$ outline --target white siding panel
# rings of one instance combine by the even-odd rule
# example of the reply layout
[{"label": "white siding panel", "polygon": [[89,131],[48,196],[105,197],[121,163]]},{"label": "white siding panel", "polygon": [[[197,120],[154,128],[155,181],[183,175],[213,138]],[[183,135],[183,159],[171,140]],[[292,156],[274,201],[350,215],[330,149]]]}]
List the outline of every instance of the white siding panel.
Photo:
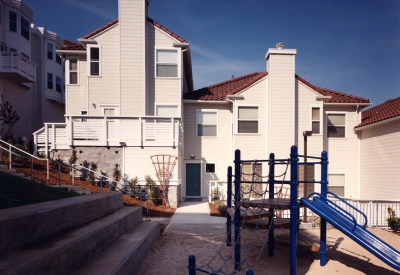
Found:
[{"label": "white siding panel", "polygon": [[400,120],[395,121],[397,122],[387,123],[361,130],[360,159],[360,199],[373,199],[398,200],[400,197],[400,163],[398,159],[400,152],[399,142],[400,138]]}]

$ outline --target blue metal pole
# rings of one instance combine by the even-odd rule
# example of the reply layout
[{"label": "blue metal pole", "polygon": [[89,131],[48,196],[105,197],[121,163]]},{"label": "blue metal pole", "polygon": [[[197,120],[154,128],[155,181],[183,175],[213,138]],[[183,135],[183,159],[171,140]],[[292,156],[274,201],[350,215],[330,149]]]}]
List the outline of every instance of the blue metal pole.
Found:
[{"label": "blue metal pole", "polygon": [[[269,168],[269,181],[268,179],[269,185],[269,198],[274,198],[274,185],[275,179],[274,181],[275,167],[275,163],[274,159],[275,159],[274,153],[270,153]],[[268,253],[269,257],[273,257],[274,251],[274,228],[273,221],[274,217],[271,215],[271,217],[269,217],[269,222],[268,243]],[[269,209],[269,211],[272,215],[273,209]]]},{"label": "blue metal pole", "polygon": [[291,146],[291,170],[290,193],[290,275],[297,275],[297,232],[298,210],[297,200],[298,178],[298,151],[297,146]]},{"label": "blue metal pole", "polygon": [[[321,154],[321,198],[327,198],[327,187],[328,183],[327,178],[328,162],[328,158],[327,153],[328,152],[324,151]],[[327,225],[326,220],[321,217],[320,236],[320,266],[325,266],[326,264],[326,233]]]},{"label": "blue metal pole", "polygon": [[[227,207],[229,210],[232,206],[232,167],[230,166],[228,167],[227,180]],[[233,245],[231,243],[232,236],[231,231],[231,225],[232,219],[230,214],[228,212],[227,214],[227,220],[226,224],[227,236],[227,241],[226,245],[229,246]]]},{"label": "blue metal pole", "polygon": [[196,268],[195,257],[194,255],[190,255],[188,258],[188,263],[189,261],[188,267],[189,271],[189,275],[196,275]]},{"label": "blue metal pole", "polygon": [[254,275],[254,272],[252,270],[248,270],[246,273],[246,275]]},{"label": "blue metal pole", "polygon": [[239,270],[240,268],[241,259],[240,254],[241,250],[240,237],[240,208],[239,204],[240,200],[240,195],[241,173],[241,163],[240,159],[241,157],[240,150],[236,149],[238,150],[235,150],[235,158],[234,162],[235,166],[235,181],[234,179],[235,185],[235,212],[234,216],[235,236],[235,257],[234,255],[235,261],[234,266],[235,270]]}]

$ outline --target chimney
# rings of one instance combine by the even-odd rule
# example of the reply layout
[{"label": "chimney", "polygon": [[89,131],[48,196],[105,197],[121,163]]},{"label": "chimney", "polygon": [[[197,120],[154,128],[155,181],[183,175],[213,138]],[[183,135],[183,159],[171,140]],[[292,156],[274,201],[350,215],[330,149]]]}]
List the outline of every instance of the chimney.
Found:
[{"label": "chimney", "polygon": [[283,42],[276,43],[276,48],[270,48],[265,57],[267,61],[268,80],[267,84],[268,106],[268,115],[270,121],[274,121],[274,125],[280,125],[272,129],[268,129],[270,143],[269,144],[269,151],[274,150],[274,153],[284,155],[287,151],[295,142],[295,126],[295,79],[295,61],[296,49],[285,49]]}]

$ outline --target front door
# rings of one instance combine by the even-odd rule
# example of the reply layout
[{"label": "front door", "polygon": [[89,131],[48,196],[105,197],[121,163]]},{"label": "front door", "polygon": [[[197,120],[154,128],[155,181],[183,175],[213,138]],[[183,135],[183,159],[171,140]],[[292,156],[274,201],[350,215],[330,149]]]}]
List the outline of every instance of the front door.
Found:
[{"label": "front door", "polygon": [[201,189],[201,168],[200,164],[186,164],[186,196],[201,196],[200,187]]}]

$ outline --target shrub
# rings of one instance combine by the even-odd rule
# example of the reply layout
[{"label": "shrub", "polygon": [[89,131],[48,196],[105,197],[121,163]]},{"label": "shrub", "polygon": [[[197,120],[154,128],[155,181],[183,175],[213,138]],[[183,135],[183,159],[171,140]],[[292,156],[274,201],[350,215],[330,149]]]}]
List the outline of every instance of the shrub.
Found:
[{"label": "shrub", "polygon": [[77,152],[74,148],[72,151],[72,153],[69,159],[69,164],[71,165],[75,164],[78,159],[77,156]]},{"label": "shrub", "polygon": [[63,158],[62,159],[60,155],[59,156],[58,154],[57,158],[54,158],[50,161],[50,165],[53,169],[58,170],[58,166],[60,165],[62,170]]},{"label": "shrub", "polygon": [[216,188],[212,189],[211,194],[211,200],[213,201],[220,200],[221,194],[220,189],[219,191],[218,185]]},{"label": "shrub", "polygon": [[95,173],[97,170],[97,166],[98,164],[94,162],[91,162],[90,165],[89,170],[90,168],[88,179],[87,177],[88,182],[89,182],[93,185],[95,185],[96,181],[97,180],[93,177],[95,177]]},{"label": "shrub", "polygon": [[223,201],[219,200],[215,200],[214,203],[217,207],[220,213],[220,214],[225,215],[227,214],[227,207]]},{"label": "shrub", "polygon": [[391,207],[388,207],[387,209],[389,216],[387,219],[388,224],[389,228],[390,228],[395,232],[399,232],[400,230],[400,217],[396,217],[395,212]]},{"label": "shrub", "polygon": [[148,193],[148,199],[152,201],[154,203],[152,204],[158,205],[160,201],[160,190],[159,188],[151,177],[150,175],[146,175],[145,178],[147,191]]}]

